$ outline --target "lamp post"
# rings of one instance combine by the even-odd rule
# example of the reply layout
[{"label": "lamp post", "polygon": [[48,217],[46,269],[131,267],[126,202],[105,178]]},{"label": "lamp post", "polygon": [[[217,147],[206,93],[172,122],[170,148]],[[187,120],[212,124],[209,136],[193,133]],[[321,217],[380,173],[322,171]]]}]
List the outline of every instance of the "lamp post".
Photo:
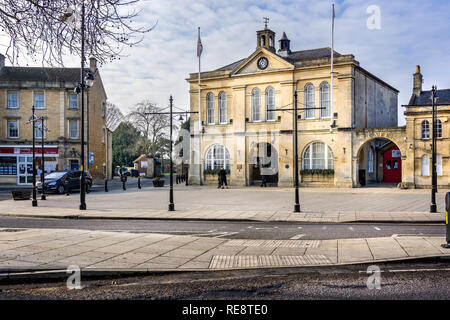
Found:
[{"label": "lamp post", "polygon": [[44,117],[42,116],[40,117],[41,121],[41,139],[42,143],[41,148],[42,168],[41,181],[42,191],[41,196],[41,200],[46,200],[45,189],[45,169],[44,150],[44,131],[45,133],[44,124]]},{"label": "lamp post", "polygon": [[35,148],[35,107],[33,104],[32,109],[32,132],[33,130],[32,141],[33,146],[32,149],[33,160],[32,162],[33,167],[32,171],[33,177],[32,184],[33,182],[32,189],[32,204],[33,208],[38,206],[36,196],[36,169]]},{"label": "lamp post", "polygon": [[431,196],[430,213],[436,213],[437,211],[436,198],[437,188],[437,184],[436,151],[436,99],[437,101],[436,92],[436,86],[432,86],[431,94],[432,106],[432,185]]},{"label": "lamp post", "polygon": [[295,91],[294,96],[294,150],[294,159],[295,181],[295,199],[294,212],[300,212],[299,191],[299,182],[298,161],[298,121],[297,108],[298,96],[297,91]]}]

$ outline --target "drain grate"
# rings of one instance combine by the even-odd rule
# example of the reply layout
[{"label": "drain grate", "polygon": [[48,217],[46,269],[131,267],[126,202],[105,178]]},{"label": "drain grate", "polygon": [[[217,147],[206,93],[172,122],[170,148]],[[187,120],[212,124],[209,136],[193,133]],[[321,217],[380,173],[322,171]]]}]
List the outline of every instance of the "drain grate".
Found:
[{"label": "drain grate", "polygon": [[229,246],[236,246],[257,247],[261,247],[276,248],[280,247],[291,248],[316,248],[320,246],[321,242],[320,240],[262,240],[230,240],[222,245]]},{"label": "drain grate", "polygon": [[331,262],[328,257],[321,255],[284,256],[254,255],[243,255],[231,256],[215,255],[211,260],[209,267],[209,269],[221,269],[244,268],[278,267],[293,266],[316,265],[330,264]]}]

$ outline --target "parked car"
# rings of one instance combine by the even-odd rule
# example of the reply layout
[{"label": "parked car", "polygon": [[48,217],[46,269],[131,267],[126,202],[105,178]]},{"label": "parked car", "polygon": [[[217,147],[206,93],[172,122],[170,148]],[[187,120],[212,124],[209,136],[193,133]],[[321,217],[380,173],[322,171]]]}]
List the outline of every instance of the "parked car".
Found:
[{"label": "parked car", "polygon": [[[126,175],[127,176],[131,176],[131,172],[127,169],[128,168],[122,167],[122,173]],[[118,172],[119,168],[116,168],[114,172],[114,176],[119,176]]]},{"label": "parked car", "polygon": [[[45,176],[45,188],[46,192],[53,192],[61,194],[65,194],[65,186],[69,188],[70,191],[75,190],[80,190],[81,173],[80,169],[75,171],[58,171],[50,173]],[[86,172],[86,192],[89,192],[91,188],[93,183],[93,179],[89,172]],[[37,188],[38,192],[42,192],[42,186],[40,180],[37,184]]]},{"label": "parked car", "polygon": [[131,177],[139,177],[139,171],[136,169],[131,169],[130,171]]}]

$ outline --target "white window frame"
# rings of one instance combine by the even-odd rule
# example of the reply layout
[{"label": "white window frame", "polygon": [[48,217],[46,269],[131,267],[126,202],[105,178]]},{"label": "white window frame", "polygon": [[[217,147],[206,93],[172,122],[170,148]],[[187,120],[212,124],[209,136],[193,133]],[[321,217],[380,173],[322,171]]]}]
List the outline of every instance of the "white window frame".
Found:
[{"label": "white window frame", "polygon": [[219,160],[223,160],[223,165],[226,170],[230,170],[230,157],[229,153],[227,149],[224,145],[218,144],[214,144],[207,149],[204,160],[205,162],[205,169],[208,170],[213,170],[222,169],[220,168],[216,168],[215,165],[215,160],[214,154],[217,149],[222,148],[223,154],[223,159],[219,159]]},{"label": "white window frame", "polygon": [[[40,120],[37,121],[35,121],[35,138],[38,139],[42,139],[42,134],[45,140],[46,138],[46,131],[41,129],[40,131],[38,125],[40,126],[42,125],[42,121]],[[43,124],[45,129],[46,125],[46,121],[44,118],[44,122]],[[39,136],[38,134],[39,131]]]},{"label": "white window frame", "polygon": [[[270,86],[266,88],[265,94],[266,114],[266,121],[276,121],[275,102],[275,91],[273,87]],[[270,118],[269,115],[273,115]]]},{"label": "white window frame", "polygon": [[[19,100],[20,102],[19,95],[19,91],[7,91],[7,98],[6,96],[7,102],[7,109],[19,109]],[[16,94],[17,99],[16,102],[16,107],[11,107],[10,105],[10,101],[9,96],[10,98],[10,94]]]},{"label": "white window frame", "polygon": [[[39,110],[46,109],[46,98],[45,91],[40,91],[34,92],[33,90],[33,101],[35,109],[41,109]],[[36,101],[36,96],[40,94],[44,95],[43,96],[43,107],[38,107]]]},{"label": "white window frame", "polygon": [[304,89],[305,110],[305,119],[315,119],[315,111],[314,109],[308,110],[311,108],[315,108],[315,88],[313,84],[311,83],[307,83]]},{"label": "white window frame", "polygon": [[[77,120],[68,120],[68,131],[69,131],[68,133],[69,139],[79,139],[79,121]],[[71,134],[72,132],[71,127],[71,123],[76,123],[77,136],[75,137],[74,138]]]},{"label": "white window frame", "polygon": [[[75,110],[79,109],[78,102],[78,95],[76,94],[70,93],[69,96],[69,109],[71,110]],[[72,101],[71,98],[72,96],[76,96],[76,107],[72,107],[71,102]]]},{"label": "white window frame", "polygon": [[427,177],[430,176],[430,160],[428,155],[426,154],[421,157],[421,176]]},{"label": "white window frame", "polygon": [[374,171],[374,154],[372,149],[370,146],[368,154],[368,165],[367,172],[369,173],[373,173]]},{"label": "white window frame", "polygon": [[436,168],[437,176],[442,176],[443,174],[443,168],[442,163],[443,159],[441,154],[437,154],[436,157]]},{"label": "white window frame", "polygon": [[252,91],[251,97],[252,97],[251,101],[252,113],[252,122],[260,122],[262,121],[261,116],[261,93],[259,88],[255,87]]},{"label": "white window frame", "polygon": [[[321,83],[320,88],[320,108],[325,107],[327,108],[325,109],[320,109],[320,118],[331,118],[331,110],[330,106],[331,102],[330,95],[330,87],[329,82],[325,81]],[[325,94],[327,94],[327,99],[325,99]],[[327,89],[327,91],[324,90]]]},{"label": "white window frame", "polygon": [[[421,123],[421,139],[426,140],[430,139],[430,128],[429,121],[427,120],[423,120]],[[425,125],[425,130],[424,128]]]},{"label": "white window frame", "polygon": [[[6,122],[7,120],[7,135],[8,139],[18,139],[19,137],[19,120],[15,119],[10,119],[8,120],[7,118]],[[15,122],[17,127],[17,135],[18,136],[14,137],[10,135],[10,131],[9,124],[11,122]]]},{"label": "white window frame", "polygon": [[208,125],[215,124],[214,121],[214,98],[214,94],[211,92],[209,92],[206,96],[206,122]]},{"label": "white window frame", "polygon": [[[316,141],[307,145],[303,152],[302,159],[302,170],[308,169],[311,170],[320,169],[318,170],[325,169],[323,170],[332,169],[334,170],[334,156],[332,151],[330,147],[325,143],[320,141]],[[323,149],[324,159],[324,168],[314,168],[313,165],[314,161],[313,154],[313,148],[315,144],[319,144],[323,145],[324,151]],[[328,162],[331,158],[332,162],[332,167],[330,167]],[[308,168],[305,168],[305,163],[308,162]],[[308,157],[305,156],[308,154]]]},{"label": "white window frame", "polygon": [[[443,137],[442,125],[442,121],[440,119],[436,119],[436,138],[438,139],[442,139]],[[440,136],[438,135],[440,132]]]},{"label": "white window frame", "polygon": [[219,124],[227,124],[227,96],[225,91],[221,91],[218,96],[218,98]]}]

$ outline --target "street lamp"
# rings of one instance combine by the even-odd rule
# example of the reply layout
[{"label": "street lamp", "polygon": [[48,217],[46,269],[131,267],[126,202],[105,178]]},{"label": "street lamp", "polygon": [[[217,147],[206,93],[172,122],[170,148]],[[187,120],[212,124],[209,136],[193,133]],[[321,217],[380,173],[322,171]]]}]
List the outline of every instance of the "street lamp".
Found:
[{"label": "street lamp", "polygon": [[44,117],[42,116],[37,119],[37,120],[40,119],[41,121],[41,140],[42,144],[41,149],[41,154],[42,162],[41,164],[42,168],[41,181],[42,191],[41,196],[41,200],[46,200],[45,187],[45,171],[44,144],[44,132],[49,131],[46,127],[45,129],[44,121]]},{"label": "street lamp", "polygon": [[98,69],[98,67],[94,72],[90,71],[88,71],[85,77],[86,89],[86,98],[87,120],[87,152],[86,150],[88,157],[87,167],[89,170],[89,160],[90,154],[89,150],[90,144],[90,119],[89,112],[90,114],[89,99],[89,89],[93,86],[95,78],[95,74],[97,73]]},{"label": "street lamp", "polygon": [[436,109],[437,99],[436,92],[437,86],[432,86],[431,94],[432,106],[432,185],[431,196],[430,213],[436,213],[437,211],[436,199],[437,187],[437,171],[436,164],[437,166],[436,159],[436,132],[437,128],[436,123]]},{"label": "street lamp", "polygon": [[36,122],[35,113],[35,107],[33,104],[32,109],[32,118],[29,120],[32,121],[32,132],[33,130],[32,137],[32,142],[33,146],[32,149],[33,159],[32,164],[33,162],[33,167],[32,171],[33,177],[32,184],[33,182],[32,189],[32,204],[33,208],[38,206],[36,196],[36,170],[35,149],[35,120]]}]

